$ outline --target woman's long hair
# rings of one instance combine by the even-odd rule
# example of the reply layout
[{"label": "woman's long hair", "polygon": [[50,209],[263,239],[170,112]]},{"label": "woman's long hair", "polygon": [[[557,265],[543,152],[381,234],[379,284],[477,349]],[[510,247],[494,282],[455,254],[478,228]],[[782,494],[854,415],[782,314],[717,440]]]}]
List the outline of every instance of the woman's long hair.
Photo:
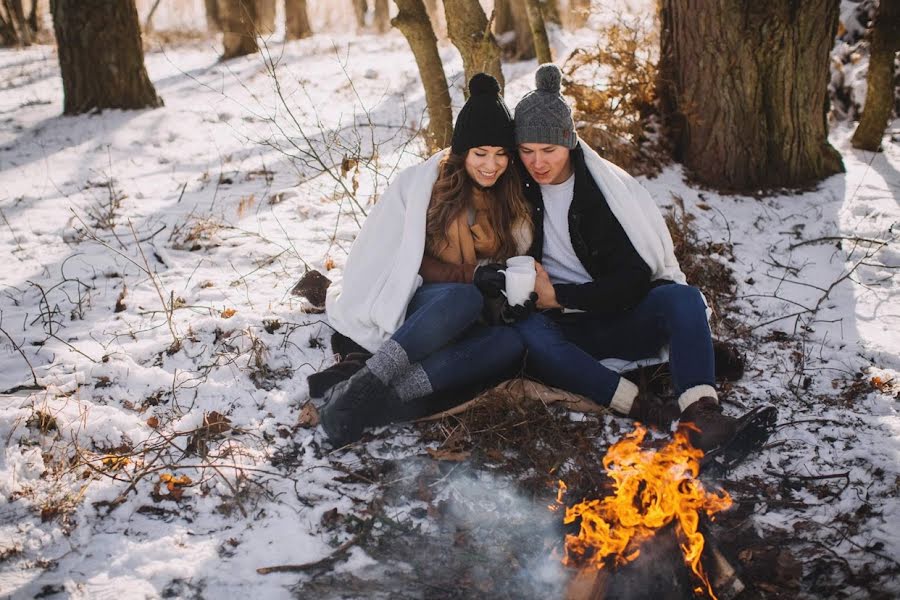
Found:
[{"label": "woman's long hair", "polygon": [[[450,225],[463,211],[467,211],[472,205],[476,185],[465,170],[465,156],[448,152],[447,156],[440,162],[438,179],[434,185],[427,214],[426,231],[426,252],[436,257],[447,244],[446,235]],[[487,203],[491,225],[494,229],[499,243],[496,255],[490,258],[496,261],[503,261],[520,253],[517,247],[514,227],[532,227],[530,212],[522,190],[521,178],[513,163],[514,155],[509,153],[508,167],[491,188],[484,188],[483,192],[488,195]]]}]

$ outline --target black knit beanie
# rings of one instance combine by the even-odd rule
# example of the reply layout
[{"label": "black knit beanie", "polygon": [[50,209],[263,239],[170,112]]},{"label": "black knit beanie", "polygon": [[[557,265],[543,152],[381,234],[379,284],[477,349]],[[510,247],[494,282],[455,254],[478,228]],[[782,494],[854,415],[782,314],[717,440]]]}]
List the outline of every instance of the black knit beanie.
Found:
[{"label": "black knit beanie", "polygon": [[509,110],[500,95],[500,85],[493,76],[483,73],[478,73],[471,78],[468,84],[469,98],[458,114],[453,133],[451,149],[454,154],[463,155],[471,148],[482,146],[495,146],[509,148],[515,148],[514,123]]}]

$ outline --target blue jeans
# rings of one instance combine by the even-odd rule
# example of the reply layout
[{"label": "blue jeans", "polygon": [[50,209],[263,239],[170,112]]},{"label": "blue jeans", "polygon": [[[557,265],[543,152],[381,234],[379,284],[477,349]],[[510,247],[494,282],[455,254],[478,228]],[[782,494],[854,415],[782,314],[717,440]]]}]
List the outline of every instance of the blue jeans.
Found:
[{"label": "blue jeans", "polygon": [[483,299],[479,290],[472,284],[446,283],[423,284],[415,293],[408,306],[406,322],[393,334],[392,339],[401,345],[406,352],[410,364],[420,363],[428,377],[434,392],[464,387],[474,384],[508,378],[511,370],[517,368],[524,354],[524,345],[519,335],[512,328],[504,326],[488,326],[476,323],[482,313]]},{"label": "blue jeans", "polygon": [[697,385],[714,385],[715,381],[712,342],[705,311],[706,306],[698,289],[686,285],[670,284],[653,288],[636,307],[623,313],[605,316],[588,313],[538,313],[515,325],[526,344],[528,372],[547,384],[587,396],[599,404],[608,406],[619,384],[620,375],[597,362],[605,358],[633,360],[655,356],[664,344],[669,343],[671,375],[676,396]]}]

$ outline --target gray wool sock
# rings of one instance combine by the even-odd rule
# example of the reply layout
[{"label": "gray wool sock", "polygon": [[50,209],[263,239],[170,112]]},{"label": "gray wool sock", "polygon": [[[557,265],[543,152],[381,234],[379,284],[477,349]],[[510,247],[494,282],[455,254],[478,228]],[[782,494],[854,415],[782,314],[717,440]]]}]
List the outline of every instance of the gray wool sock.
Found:
[{"label": "gray wool sock", "polygon": [[388,340],[373,356],[366,361],[366,365],[370,371],[380,380],[386,384],[390,384],[393,379],[398,376],[409,368],[409,361],[406,352],[399,343],[393,340]]},{"label": "gray wool sock", "polygon": [[393,387],[401,400],[405,402],[426,396],[433,392],[431,384],[426,373],[420,364],[416,363],[399,376],[394,380]]}]

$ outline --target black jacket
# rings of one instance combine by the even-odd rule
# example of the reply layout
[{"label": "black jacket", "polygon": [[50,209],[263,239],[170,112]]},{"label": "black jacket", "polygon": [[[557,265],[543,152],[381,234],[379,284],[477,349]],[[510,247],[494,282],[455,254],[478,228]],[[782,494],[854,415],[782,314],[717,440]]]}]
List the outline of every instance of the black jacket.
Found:
[{"label": "black jacket", "polygon": [[[582,284],[554,284],[557,300],[563,307],[608,314],[627,310],[638,304],[651,289],[651,270],[637,252],[619,222],[610,209],[604,196],[587,169],[583,152],[580,145],[570,152],[575,178],[574,195],[568,216],[570,238],[575,253],[593,281]],[[525,195],[531,206],[534,229],[534,239],[529,254],[539,261],[543,259],[543,229],[544,203],[539,186],[522,167]]]}]

